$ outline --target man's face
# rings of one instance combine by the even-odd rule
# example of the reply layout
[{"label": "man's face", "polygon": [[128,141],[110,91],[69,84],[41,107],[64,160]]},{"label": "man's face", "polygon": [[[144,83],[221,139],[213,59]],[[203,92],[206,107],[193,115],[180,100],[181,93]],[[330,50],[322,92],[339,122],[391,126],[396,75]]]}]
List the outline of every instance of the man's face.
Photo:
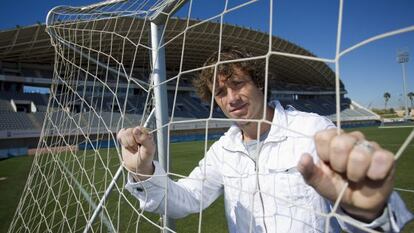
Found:
[{"label": "man's face", "polygon": [[[214,96],[216,102],[228,118],[239,119],[261,119],[263,116],[264,98],[262,90],[257,87],[253,82],[250,75],[238,68],[234,68],[232,75],[228,76],[219,75],[216,81],[216,87]],[[239,125],[243,125],[248,124],[248,122],[238,122]]]}]

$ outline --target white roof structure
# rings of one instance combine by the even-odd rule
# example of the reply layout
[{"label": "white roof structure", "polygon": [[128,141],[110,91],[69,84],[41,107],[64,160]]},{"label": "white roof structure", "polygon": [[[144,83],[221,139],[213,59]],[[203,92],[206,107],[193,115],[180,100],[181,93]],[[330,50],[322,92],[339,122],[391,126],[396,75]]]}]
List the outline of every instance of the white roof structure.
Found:
[{"label": "white roof structure", "polygon": [[[148,37],[150,28],[149,22],[141,19],[128,17],[114,19],[98,20],[93,23],[88,22],[66,23],[54,25],[52,29],[64,35],[70,36],[80,47],[100,46],[99,50],[112,55],[115,60],[122,60],[123,64],[132,64],[136,67],[144,69],[149,67],[149,41]],[[202,66],[207,57],[219,48],[220,28],[220,23],[208,21],[189,20],[187,25],[187,20],[171,18],[167,22],[164,40],[165,44],[167,70],[175,72],[179,70],[181,57],[183,55],[182,71],[191,70]],[[47,26],[39,24],[0,32],[0,62],[39,64],[52,66],[55,58],[55,51],[51,43],[51,39],[45,30]],[[317,91],[334,90],[335,83],[334,79],[335,75],[331,68],[323,62],[271,54],[268,72],[272,73],[276,84],[285,84]],[[223,24],[222,33],[222,46],[234,45],[247,48],[254,54],[259,56],[267,54],[270,36],[266,33],[228,24]],[[272,51],[285,52],[312,57],[316,57],[303,48],[286,40],[272,36]],[[344,90],[342,82],[340,89]]]}]

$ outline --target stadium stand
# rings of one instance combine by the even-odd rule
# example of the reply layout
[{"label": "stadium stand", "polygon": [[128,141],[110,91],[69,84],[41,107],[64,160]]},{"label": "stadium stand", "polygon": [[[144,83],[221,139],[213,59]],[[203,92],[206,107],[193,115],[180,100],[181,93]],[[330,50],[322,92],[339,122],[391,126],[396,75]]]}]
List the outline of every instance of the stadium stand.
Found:
[{"label": "stadium stand", "polygon": [[45,96],[46,95],[35,93],[26,93],[6,92],[2,92],[0,96],[0,99],[7,100],[18,100],[29,101],[34,102],[35,105],[40,106],[47,106],[47,100]]},{"label": "stadium stand", "polygon": [[14,111],[10,103],[10,101],[4,99],[0,99],[0,113],[3,113],[14,112]]},{"label": "stadium stand", "polygon": [[14,112],[12,113],[0,113],[0,128],[3,130],[16,130],[35,129],[40,130],[41,128],[37,122],[35,123],[33,119],[29,117],[30,115],[25,113],[19,112]]},{"label": "stadium stand", "polygon": [[[149,69],[149,53],[145,51],[134,56],[125,54],[125,58],[134,58],[141,67],[125,67],[127,73],[132,75],[130,81],[118,72],[106,71],[97,66],[98,80],[94,81],[90,75],[81,70],[73,74],[77,81],[76,90],[79,95],[74,95],[72,90],[64,89],[60,83],[69,81],[60,79],[61,74],[69,71],[61,68],[53,72],[54,51],[43,25],[36,25],[13,30],[0,32],[1,43],[0,56],[0,158],[17,155],[37,146],[38,141],[45,118],[49,119],[48,124],[55,124],[46,134],[60,133],[65,136],[75,134],[90,133],[103,137],[97,128],[104,129],[103,124],[113,132],[121,127],[121,112],[125,113],[122,127],[131,127],[140,122],[146,103],[147,93],[137,88],[127,90],[128,84],[148,82],[150,76]],[[312,112],[325,116],[336,121],[336,109],[334,85],[334,73],[325,63],[285,57],[272,56],[269,63],[269,83],[272,93],[271,99],[277,99],[286,107],[291,106],[301,111]],[[193,139],[204,133],[205,122],[198,122],[182,124],[181,120],[190,120],[210,117],[210,106],[199,99],[192,88],[191,81],[198,72],[184,73],[178,78],[177,71],[180,64],[176,62],[177,54],[181,54],[180,45],[172,43],[166,47],[167,79],[174,80],[168,83],[168,110],[170,117],[173,111],[172,104],[174,99],[177,79],[179,81],[176,105],[174,111],[174,124],[170,125],[176,137],[170,141]],[[341,82],[341,116],[344,126],[379,124],[380,119],[377,115],[345,97],[346,91],[344,86]],[[249,47],[254,53],[263,54],[268,43],[268,36],[262,33],[226,24],[222,29],[223,33],[233,44]],[[218,46],[213,43],[207,43],[202,45],[192,44],[195,48],[189,49],[182,65],[182,70],[190,70],[199,66]],[[208,22],[187,32],[187,41],[204,36],[210,41],[216,41],[221,30],[218,23]],[[280,38],[274,37],[274,51],[285,51],[310,56],[315,56],[301,47]],[[66,106],[59,106],[56,100],[45,94],[24,92],[24,86],[49,88],[54,83],[56,90],[56,98],[71,98]],[[169,24],[166,35],[167,39],[172,37],[176,31],[186,23],[177,19],[171,19],[173,23]],[[210,128],[222,131],[232,123],[218,120],[209,122]],[[220,119],[225,117],[221,110],[215,107],[211,117]],[[251,33],[253,38],[263,38],[259,40],[250,40],[237,36],[244,33]],[[135,22],[125,17],[121,25],[128,25]],[[10,34],[16,34],[18,43],[13,43]],[[99,113],[100,118],[91,113],[91,106]],[[31,35],[39,31],[38,38],[33,41]],[[67,121],[59,121],[64,114],[69,117]],[[68,131],[70,125],[76,125],[76,130]],[[110,95],[108,87],[115,93],[116,98]],[[125,65],[131,61],[124,60]],[[204,35],[207,30],[210,35]],[[29,43],[31,47],[24,47]],[[46,112],[49,104],[49,113]],[[112,41],[116,44],[120,41]],[[56,79],[52,79],[55,74]]]}]

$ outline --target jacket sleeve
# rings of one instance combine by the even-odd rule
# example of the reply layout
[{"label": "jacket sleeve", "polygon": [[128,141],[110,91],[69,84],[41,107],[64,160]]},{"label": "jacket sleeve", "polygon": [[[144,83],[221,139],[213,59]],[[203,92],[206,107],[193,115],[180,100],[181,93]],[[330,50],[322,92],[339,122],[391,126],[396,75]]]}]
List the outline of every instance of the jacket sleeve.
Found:
[{"label": "jacket sleeve", "polygon": [[172,218],[181,218],[193,213],[199,212],[207,207],[223,193],[222,176],[219,169],[220,165],[212,147],[205,156],[205,158],[200,161],[198,166],[191,172],[189,176],[176,181],[171,180],[158,162],[154,161],[155,170],[152,177],[142,182],[135,182],[129,173],[126,187],[129,192],[139,200],[141,209],[160,214],[165,214]]},{"label": "jacket sleeve", "polygon": [[345,216],[341,219],[338,219],[340,224],[343,229],[349,232],[366,232],[362,228],[356,227],[357,225],[365,228],[377,230],[381,232],[399,232],[403,229],[404,225],[413,219],[413,216],[407,208],[398,193],[394,191],[391,195],[389,199],[386,207],[382,215],[370,223],[364,223],[354,219],[351,217],[346,215],[342,210],[338,209],[338,214]]}]

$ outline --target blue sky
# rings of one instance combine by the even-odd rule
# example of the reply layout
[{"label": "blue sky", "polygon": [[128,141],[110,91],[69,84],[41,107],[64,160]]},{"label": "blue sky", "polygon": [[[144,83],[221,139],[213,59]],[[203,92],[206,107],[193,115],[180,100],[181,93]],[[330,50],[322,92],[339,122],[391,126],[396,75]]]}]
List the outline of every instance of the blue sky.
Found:
[{"label": "blue sky", "polygon": [[[364,105],[380,107],[384,105],[383,95],[386,91],[391,93],[390,105],[396,107],[402,105],[402,75],[401,66],[396,61],[397,49],[406,48],[414,55],[414,32],[409,32],[371,43],[352,52],[342,57],[340,61],[340,74],[351,98]],[[303,47],[318,56],[331,59],[335,57],[339,2],[334,0],[274,0],[273,9],[272,34],[279,36]],[[414,0],[345,0],[342,26],[341,51],[369,38],[387,32],[414,25]],[[10,29],[17,25],[26,26],[45,21],[48,10],[57,5],[64,5],[81,6],[97,2],[93,0],[54,0],[41,0],[37,1],[21,0],[19,1],[3,1],[0,10],[0,30]],[[269,32],[270,24],[269,1],[260,1],[224,15],[224,20],[229,23]],[[216,15],[224,9],[224,0],[195,0],[192,7],[191,18],[204,19]],[[407,80],[407,89],[414,92],[414,60],[412,59],[406,64]],[[228,0],[228,9],[247,1],[245,0]],[[183,16],[188,14],[188,5],[176,14]]]}]

